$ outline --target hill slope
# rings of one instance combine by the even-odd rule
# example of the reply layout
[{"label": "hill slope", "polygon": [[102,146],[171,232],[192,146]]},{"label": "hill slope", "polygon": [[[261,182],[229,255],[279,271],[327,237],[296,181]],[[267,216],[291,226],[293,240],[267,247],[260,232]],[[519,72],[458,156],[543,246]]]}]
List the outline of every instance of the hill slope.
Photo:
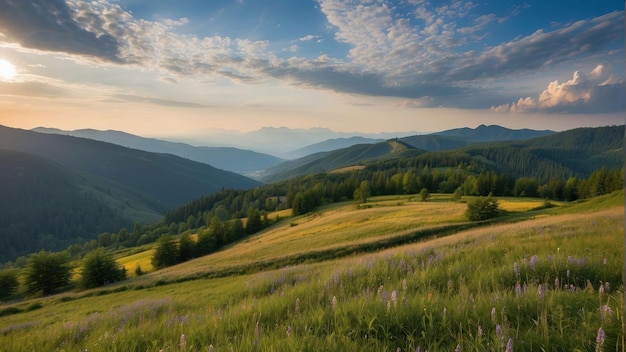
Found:
[{"label": "hill slope", "polygon": [[398,140],[389,140],[389,141],[373,144],[361,144],[333,151],[318,153],[294,160],[288,161],[267,169],[261,174],[261,180],[265,182],[275,182],[297,176],[328,171],[354,165],[363,165],[364,163],[391,158],[400,158],[418,155],[424,152]]},{"label": "hill slope", "polygon": [[[107,231],[116,232],[123,227],[131,228],[132,221],[120,208],[111,206],[94,190],[86,191],[87,184],[83,177],[45,159],[33,155],[0,149],[0,215],[0,262],[12,261],[18,256],[45,249],[50,250],[60,250],[78,241],[85,241],[96,237],[99,233]],[[134,201],[127,193],[124,198],[129,202]],[[143,217],[154,221],[155,217]]]},{"label": "hill slope", "polygon": [[217,169],[211,166],[167,154],[150,153],[103,142],[69,136],[45,134],[0,126],[0,148],[24,152],[44,157],[68,168],[98,176],[141,191],[156,198],[161,201],[173,204],[180,204],[203,195],[225,188],[244,189],[256,186],[258,182],[237,174]]},{"label": "hill slope", "polygon": [[66,135],[96,140],[115,144],[131,148],[152,152],[172,154],[187,159],[211,165],[216,168],[246,175],[252,175],[256,172],[284,161],[271,155],[230,147],[219,147],[193,146],[188,144],[171,142],[155,139],[142,137],[118,131],[103,131],[88,129],[69,131],[47,128],[36,128],[32,131],[43,133]]}]

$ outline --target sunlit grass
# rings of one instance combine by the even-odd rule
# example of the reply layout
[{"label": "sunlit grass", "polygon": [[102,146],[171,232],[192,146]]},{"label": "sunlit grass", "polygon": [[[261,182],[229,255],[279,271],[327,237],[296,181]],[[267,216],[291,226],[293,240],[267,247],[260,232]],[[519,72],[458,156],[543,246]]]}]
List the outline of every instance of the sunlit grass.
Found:
[{"label": "sunlit grass", "polygon": [[[501,223],[370,253],[242,275],[174,283],[157,280],[199,270],[252,263],[266,255],[270,258],[283,256],[290,246],[280,244],[280,237],[291,242],[296,250],[312,249],[332,246],[332,232],[345,244],[362,240],[342,231],[344,223],[355,232],[369,234],[365,240],[384,237],[400,223],[409,221],[416,226],[433,226],[445,216],[440,213],[455,214],[460,222],[464,207],[452,202],[399,202],[383,198],[371,208],[357,209],[353,204],[331,207],[325,211],[294,219],[215,254],[99,290],[72,293],[15,304],[22,312],[0,318],[0,350],[15,351],[46,350],[88,351],[207,351],[212,344],[215,351],[319,351],[323,350],[368,351],[454,351],[457,345],[464,351],[504,351],[510,339],[514,351],[563,350],[597,351],[596,337],[600,326],[605,333],[604,351],[621,350],[621,285],[623,226],[623,197],[621,206],[613,206],[613,200],[595,201],[591,210],[567,206],[558,209],[562,214],[509,223]],[[315,236],[323,236],[327,241],[316,241]]]}]

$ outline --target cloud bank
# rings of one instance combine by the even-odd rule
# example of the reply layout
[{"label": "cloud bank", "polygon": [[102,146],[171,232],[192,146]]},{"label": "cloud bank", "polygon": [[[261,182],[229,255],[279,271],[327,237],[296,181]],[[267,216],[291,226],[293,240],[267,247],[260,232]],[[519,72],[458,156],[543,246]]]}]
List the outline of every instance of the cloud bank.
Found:
[{"label": "cloud bank", "polygon": [[617,112],[626,110],[626,81],[613,76],[607,64],[600,64],[588,74],[580,71],[574,72],[572,79],[564,82],[554,81],[549,83],[548,87],[536,98],[531,97],[521,98],[515,103],[499,105],[491,109],[497,112],[536,112],[559,113],[606,113]]},{"label": "cloud bank", "polygon": [[[85,59],[119,65],[131,65],[159,71],[171,81],[212,77],[226,78],[241,84],[255,84],[270,79],[278,79],[296,85],[353,94],[409,98],[433,106],[489,108],[498,97],[481,86],[487,80],[527,73],[567,61],[601,55],[623,40],[624,32],[623,11],[616,11],[597,17],[559,25],[551,30],[538,30],[531,34],[486,47],[482,39],[496,26],[506,22],[508,17],[500,17],[492,13],[476,13],[477,3],[457,1],[446,3],[407,0],[402,11],[386,1],[330,0],[316,0],[334,34],[334,40],[349,47],[346,57],[335,57],[325,54],[315,57],[302,57],[297,44],[279,53],[271,51],[270,41],[214,36],[199,36],[179,33],[177,28],[189,24],[187,19],[151,21],[135,17],[116,2],[105,0],[40,0],[24,1],[0,0],[0,40],[43,52],[59,52]],[[604,73],[592,73],[586,76],[580,73],[570,81],[562,83],[554,82],[537,98],[521,99],[516,103],[494,107],[496,111],[597,112],[620,108],[613,101],[617,94],[623,94],[623,81],[600,81],[595,77]],[[293,38],[294,42],[318,40],[318,36],[312,34]],[[508,16],[514,16],[525,9],[516,6]],[[609,69],[604,64],[600,71]]]}]

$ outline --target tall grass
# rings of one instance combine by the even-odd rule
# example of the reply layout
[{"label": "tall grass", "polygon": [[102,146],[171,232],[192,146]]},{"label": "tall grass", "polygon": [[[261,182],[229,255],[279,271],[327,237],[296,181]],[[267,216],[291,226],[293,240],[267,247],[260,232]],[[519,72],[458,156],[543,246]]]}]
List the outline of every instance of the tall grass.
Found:
[{"label": "tall grass", "polygon": [[[592,213],[574,213],[465,231],[456,235],[403,246],[375,253],[251,274],[126,290],[102,295],[54,297],[41,300],[39,310],[4,316],[0,321],[0,351],[210,351],[510,351],[614,351],[621,348],[621,286],[623,223],[623,206]],[[600,328],[604,334],[604,340],[597,339]]]}]

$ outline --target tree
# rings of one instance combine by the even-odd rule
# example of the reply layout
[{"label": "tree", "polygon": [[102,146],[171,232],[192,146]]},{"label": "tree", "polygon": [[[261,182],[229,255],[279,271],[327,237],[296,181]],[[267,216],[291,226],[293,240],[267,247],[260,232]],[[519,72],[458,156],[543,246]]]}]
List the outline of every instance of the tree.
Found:
[{"label": "tree", "polygon": [[359,187],[355,190],[354,195],[354,200],[359,203],[367,203],[367,199],[369,198],[370,194],[370,190],[369,183],[366,181],[362,181]]},{"label": "tree", "polygon": [[463,191],[462,191],[461,187],[457,187],[453,194],[453,197],[456,202],[460,202],[463,195]]},{"label": "tree", "polygon": [[485,220],[497,217],[500,213],[498,201],[490,195],[487,197],[481,197],[473,199],[468,202],[468,206],[466,210],[465,214],[470,221],[478,221]]},{"label": "tree", "polygon": [[194,255],[195,248],[195,244],[189,233],[185,233],[181,235],[178,246],[179,252],[179,259],[178,257],[179,262],[183,262],[192,259]]},{"label": "tree", "polygon": [[71,276],[71,269],[68,264],[69,256],[63,252],[54,253],[41,250],[39,253],[32,254],[29,258],[26,273],[25,283],[29,293],[34,294],[40,293],[45,296],[51,294],[68,285],[69,285]]},{"label": "tree", "polygon": [[101,286],[126,279],[126,269],[118,263],[108,254],[101,247],[86,256],[83,263],[80,283],[83,288],[93,288]]},{"label": "tree", "polygon": [[258,209],[254,208],[249,208],[248,213],[248,218],[246,226],[246,231],[248,234],[252,234],[257,232],[261,230],[263,226],[261,219],[261,215]]},{"label": "tree", "polygon": [[431,196],[427,188],[422,188],[420,192],[420,197],[423,202],[426,202]]},{"label": "tree", "polygon": [[174,240],[168,235],[164,235],[159,238],[155,252],[151,260],[153,266],[158,269],[174,265],[178,263],[179,252],[178,247]]},{"label": "tree", "polygon": [[0,300],[4,300],[11,297],[17,290],[19,286],[19,281],[15,270],[5,270],[0,272]]}]

